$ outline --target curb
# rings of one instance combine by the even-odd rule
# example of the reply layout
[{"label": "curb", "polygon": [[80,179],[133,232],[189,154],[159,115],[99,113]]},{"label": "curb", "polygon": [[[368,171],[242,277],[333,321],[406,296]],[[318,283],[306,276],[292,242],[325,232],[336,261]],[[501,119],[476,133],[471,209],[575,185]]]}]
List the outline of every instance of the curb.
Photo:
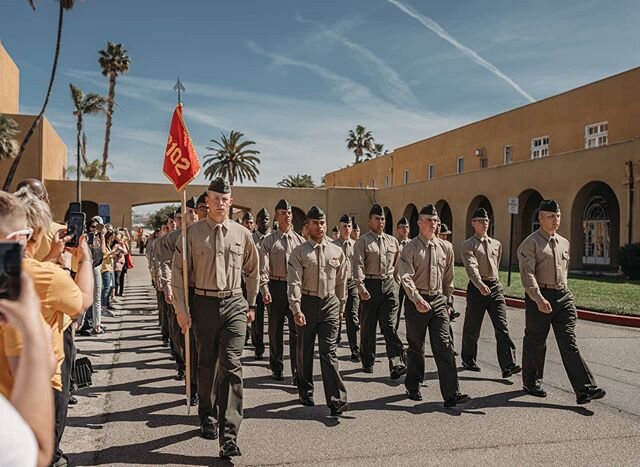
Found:
[{"label": "curb", "polygon": [[[579,319],[615,325],[640,328],[640,316],[618,315],[588,310],[577,309]],[[525,309],[525,304],[524,300],[510,297],[505,297],[506,305],[514,308]],[[454,289],[454,295],[462,297],[466,297],[466,291],[461,289]]]}]

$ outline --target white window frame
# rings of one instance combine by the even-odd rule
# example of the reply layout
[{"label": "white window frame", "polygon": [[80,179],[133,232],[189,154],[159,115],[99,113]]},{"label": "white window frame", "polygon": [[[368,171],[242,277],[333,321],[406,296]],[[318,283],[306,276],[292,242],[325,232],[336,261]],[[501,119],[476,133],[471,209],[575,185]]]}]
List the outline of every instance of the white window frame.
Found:
[{"label": "white window frame", "polygon": [[585,126],[585,149],[597,148],[608,144],[608,121],[603,121],[597,123],[589,124]]},{"label": "white window frame", "polygon": [[549,137],[547,134],[546,136],[536,137],[531,140],[531,159],[538,159],[546,157],[549,155]]},{"label": "white window frame", "polygon": [[435,178],[435,164],[431,163],[429,163],[427,169],[427,179],[429,180],[433,180],[431,179]]},{"label": "white window frame", "polygon": [[481,169],[485,169],[488,168],[488,158],[484,157],[482,158],[480,158],[480,167]]},{"label": "white window frame", "polygon": [[503,150],[503,162],[506,166],[507,165],[511,164],[513,161],[513,146],[511,145],[504,145]]},{"label": "white window frame", "polygon": [[389,187],[391,186],[390,175],[386,175],[385,177],[384,184],[385,188]]},{"label": "white window frame", "polygon": [[459,174],[463,173],[464,171],[464,156],[458,156],[456,162],[456,173]]},{"label": "white window frame", "polygon": [[403,182],[404,184],[408,184],[409,182],[409,170],[404,170],[403,175]]},{"label": "white window frame", "polygon": [[375,188],[376,186],[376,182],[374,177],[372,180],[371,178],[371,182],[370,186],[371,188]]}]

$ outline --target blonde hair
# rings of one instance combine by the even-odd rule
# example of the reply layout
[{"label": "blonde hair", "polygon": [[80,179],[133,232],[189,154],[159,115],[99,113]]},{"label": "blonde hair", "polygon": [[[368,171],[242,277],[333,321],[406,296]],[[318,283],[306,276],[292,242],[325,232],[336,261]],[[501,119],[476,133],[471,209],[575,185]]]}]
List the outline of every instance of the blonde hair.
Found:
[{"label": "blonde hair", "polygon": [[25,211],[21,201],[11,194],[0,190],[0,232],[7,235],[20,228],[25,223],[26,217]]},{"label": "blonde hair", "polygon": [[21,203],[26,212],[27,223],[29,227],[33,229],[33,235],[32,242],[41,235],[48,231],[53,221],[51,212],[47,203],[37,197],[34,193],[28,186],[24,186],[17,191],[15,195]]}]

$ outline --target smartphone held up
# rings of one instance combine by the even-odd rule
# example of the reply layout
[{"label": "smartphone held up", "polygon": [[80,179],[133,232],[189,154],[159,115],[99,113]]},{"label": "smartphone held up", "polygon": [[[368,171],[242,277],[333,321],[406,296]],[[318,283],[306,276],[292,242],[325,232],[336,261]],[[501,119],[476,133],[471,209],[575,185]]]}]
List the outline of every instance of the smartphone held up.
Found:
[{"label": "smartphone held up", "polygon": [[22,255],[23,257],[22,246],[19,242],[11,241],[0,241],[0,299],[17,300],[21,292],[21,287]]}]

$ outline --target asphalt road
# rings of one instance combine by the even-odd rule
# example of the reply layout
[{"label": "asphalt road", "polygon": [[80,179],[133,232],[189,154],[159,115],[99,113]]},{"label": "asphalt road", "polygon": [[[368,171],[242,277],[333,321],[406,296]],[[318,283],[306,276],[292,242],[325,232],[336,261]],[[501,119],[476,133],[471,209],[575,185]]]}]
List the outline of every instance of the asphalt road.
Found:
[{"label": "asphalt road", "polygon": [[[326,407],[316,359],[316,407],[301,407],[289,377],[282,383],[271,380],[267,360],[254,361],[251,347],[244,350],[245,414],[238,442],[244,455],[232,461],[237,465],[485,465],[639,465],[640,454],[640,330],[582,321],[577,326],[578,344],[599,384],[607,390],[607,398],[582,406],[577,406],[552,335],[549,339],[545,374],[546,400],[527,396],[521,389],[521,378],[502,379],[497,363],[493,333],[488,317],[484,322],[479,349],[480,373],[459,372],[461,390],[473,396],[470,403],[455,409],[443,409],[433,358],[427,357],[427,371],[422,403],[406,399],[401,381],[390,381],[381,337],[374,374],[363,374],[358,364],[350,362],[345,335],[338,354],[351,408],[340,418],[330,417]],[[105,336],[78,338],[79,354],[89,356],[96,370],[93,386],[78,392],[79,404],[71,407],[62,446],[75,465],[234,465],[217,459],[218,442],[199,438],[196,409],[187,417],[182,383],[173,380],[174,365],[160,341],[155,297],[143,257],[136,256],[134,269],[129,272],[125,300],[119,303],[117,317],[104,319],[109,331]],[[524,312],[517,309],[508,309],[509,327],[520,357],[524,327]],[[454,325],[458,351],[464,312]],[[456,298],[456,309],[464,311],[464,299]]]}]

